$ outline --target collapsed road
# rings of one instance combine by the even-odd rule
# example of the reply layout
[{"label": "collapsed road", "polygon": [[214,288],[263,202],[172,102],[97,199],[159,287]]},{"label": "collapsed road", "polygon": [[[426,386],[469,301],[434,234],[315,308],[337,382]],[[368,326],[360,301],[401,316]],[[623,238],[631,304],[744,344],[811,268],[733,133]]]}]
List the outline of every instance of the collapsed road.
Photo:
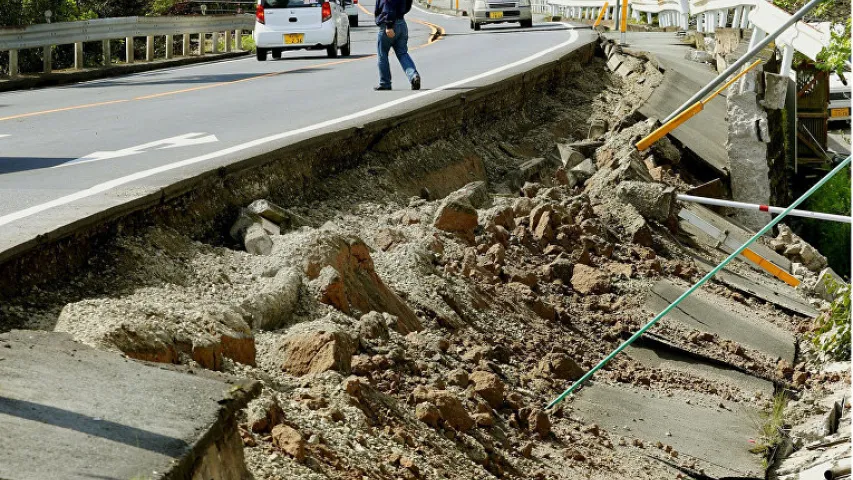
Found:
[{"label": "collapsed road", "polygon": [[[16,435],[0,437],[0,478],[44,478],[60,470],[62,478],[461,478],[763,478],[772,449],[761,450],[763,417],[781,390],[816,390],[845,381],[843,374],[810,374],[802,361],[799,337],[815,315],[817,303],[746,262],[733,263],[719,282],[708,285],[603,370],[573,398],[546,412],[542,407],[727,254],[721,245],[694,227],[695,217],[737,233],[739,228],[714,211],[692,205],[686,219],[674,197],[697,184],[676,145],[665,139],[641,155],[632,146],[656,127],[637,112],[664,78],[654,65],[639,58],[613,73],[602,57],[613,44],[587,43],[548,65],[415,112],[412,118],[321,137],[309,152],[286,149],[248,167],[220,173],[121,216],[107,216],[83,235],[62,238],[49,248],[52,259],[37,255],[6,269],[25,279],[0,306],[1,343],[0,360],[0,389],[0,428]],[[32,448],[71,455],[78,443],[89,460],[35,464]],[[781,235],[775,241],[805,249],[800,239]],[[32,366],[49,360],[51,376]],[[780,250],[768,242],[761,252],[769,256]],[[96,455],[116,443],[115,455]]]}]

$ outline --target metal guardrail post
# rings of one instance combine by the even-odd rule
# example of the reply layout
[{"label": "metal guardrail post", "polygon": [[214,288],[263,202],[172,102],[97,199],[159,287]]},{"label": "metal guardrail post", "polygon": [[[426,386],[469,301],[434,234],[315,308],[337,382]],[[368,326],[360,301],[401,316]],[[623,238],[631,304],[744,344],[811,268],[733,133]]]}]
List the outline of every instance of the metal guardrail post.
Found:
[{"label": "metal guardrail post", "polygon": [[76,42],[74,45],[74,70],[80,70],[84,68],[84,61],[83,42]]},{"label": "metal guardrail post", "polygon": [[43,73],[52,73],[52,55],[53,47],[49,45],[44,47],[43,48]]},{"label": "metal guardrail post", "polygon": [[134,62],[134,41],[132,36],[125,39],[126,61],[127,64],[130,64]]},{"label": "metal guardrail post", "polygon": [[152,62],[154,59],[154,37],[150,35],[146,37],[146,62]]},{"label": "metal guardrail post", "polygon": [[745,54],[717,77],[710,83],[703,88],[668,116],[662,123],[667,123],[713,90],[735,72],[746,64],[759,52],[775,39],[783,32],[800,20],[810,11],[824,0],[811,0],[787,20],[780,28],[766,36],[753,47],[748,50]]},{"label": "metal guardrail post", "polygon": [[11,78],[16,78],[19,74],[18,50],[9,50],[9,73]]},{"label": "metal guardrail post", "polygon": [[190,55],[191,51],[190,34],[186,33],[185,32],[182,36],[182,56],[186,57]]},{"label": "metal guardrail post", "polygon": [[172,59],[174,55],[174,35],[166,35],[166,41],[165,58],[168,60]]},{"label": "metal guardrail post", "polygon": [[102,40],[103,62],[103,66],[108,67],[112,64],[112,60],[111,41],[109,40]]}]

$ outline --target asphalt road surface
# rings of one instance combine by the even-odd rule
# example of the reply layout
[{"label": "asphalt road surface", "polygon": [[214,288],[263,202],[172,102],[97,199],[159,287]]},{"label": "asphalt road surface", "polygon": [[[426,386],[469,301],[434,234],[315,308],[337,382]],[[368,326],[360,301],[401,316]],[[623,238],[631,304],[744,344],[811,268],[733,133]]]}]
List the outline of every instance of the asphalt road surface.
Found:
[{"label": "asphalt road surface", "polygon": [[[352,30],[352,57],[327,58],[324,51],[285,52],[283,59],[260,62],[250,57],[112,78],[62,87],[0,94],[0,252],[87,216],[157,190],[172,183],[320,133],[342,129],[404,112],[553,60],[591,39],[594,33],[562,24],[540,24],[524,31],[513,24],[486,27],[475,33],[469,29],[468,19],[414,10],[409,15],[411,52],[423,79],[422,91],[413,93],[395,57],[391,59],[395,91],[375,93],[372,88],[378,81],[375,52],[377,27],[373,26],[372,3],[368,0],[360,16],[361,26]],[[440,26],[446,34],[434,42],[431,35]]]}]

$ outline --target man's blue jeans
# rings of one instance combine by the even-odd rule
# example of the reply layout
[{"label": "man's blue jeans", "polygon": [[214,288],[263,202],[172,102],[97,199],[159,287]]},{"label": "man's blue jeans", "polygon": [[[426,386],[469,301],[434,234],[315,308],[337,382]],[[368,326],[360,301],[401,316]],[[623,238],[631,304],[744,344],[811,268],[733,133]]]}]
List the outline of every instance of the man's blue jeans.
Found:
[{"label": "man's blue jeans", "polygon": [[414,63],[408,52],[408,30],[407,25],[404,19],[398,19],[394,25],[394,30],[395,34],[394,38],[389,38],[385,32],[385,25],[379,26],[378,39],[378,62],[380,77],[380,85],[384,87],[390,87],[392,83],[392,79],[388,55],[392,47],[398,59],[410,82],[418,74]]}]

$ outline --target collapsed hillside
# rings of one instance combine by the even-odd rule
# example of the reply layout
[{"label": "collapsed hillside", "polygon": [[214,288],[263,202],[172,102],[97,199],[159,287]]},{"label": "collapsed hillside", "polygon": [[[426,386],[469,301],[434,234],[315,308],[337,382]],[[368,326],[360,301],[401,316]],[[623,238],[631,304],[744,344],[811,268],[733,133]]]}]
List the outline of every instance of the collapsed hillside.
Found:
[{"label": "collapsed hillside", "polygon": [[[552,95],[492,124],[402,152],[370,152],[352,168],[281,208],[263,202],[246,212],[230,236],[224,231],[218,244],[203,243],[170,229],[154,228],[142,235],[120,237],[86,274],[53,291],[36,291],[16,304],[0,306],[3,318],[28,328],[69,332],[79,341],[146,361],[188,364],[261,380],[265,393],[247,409],[241,431],[250,470],[255,478],[677,478],[719,467],[675,447],[678,430],[650,439],[639,424],[606,427],[570,400],[546,413],[544,405],[651,318],[648,297],[661,279],[683,286],[702,273],[693,255],[719,260],[720,254],[689,240],[679,229],[673,192],[690,188],[691,176],[680,165],[680,151],[665,139],[642,155],[632,145],[655,127],[632,114],[661,78],[658,71],[637,59],[621,74],[609,74],[597,58]],[[805,374],[805,366],[754,345],[669,318],[652,330],[657,341],[692,358],[724,364],[735,373],[766,382],[762,384],[646,360],[641,354],[621,355],[597,375],[595,383],[715,412],[752,408],[772,401],[773,383],[798,388],[827,380]],[[761,324],[775,335],[802,331],[807,319],[723,284],[712,284],[697,294],[698,298]],[[743,263],[732,268],[753,275]]]}]

